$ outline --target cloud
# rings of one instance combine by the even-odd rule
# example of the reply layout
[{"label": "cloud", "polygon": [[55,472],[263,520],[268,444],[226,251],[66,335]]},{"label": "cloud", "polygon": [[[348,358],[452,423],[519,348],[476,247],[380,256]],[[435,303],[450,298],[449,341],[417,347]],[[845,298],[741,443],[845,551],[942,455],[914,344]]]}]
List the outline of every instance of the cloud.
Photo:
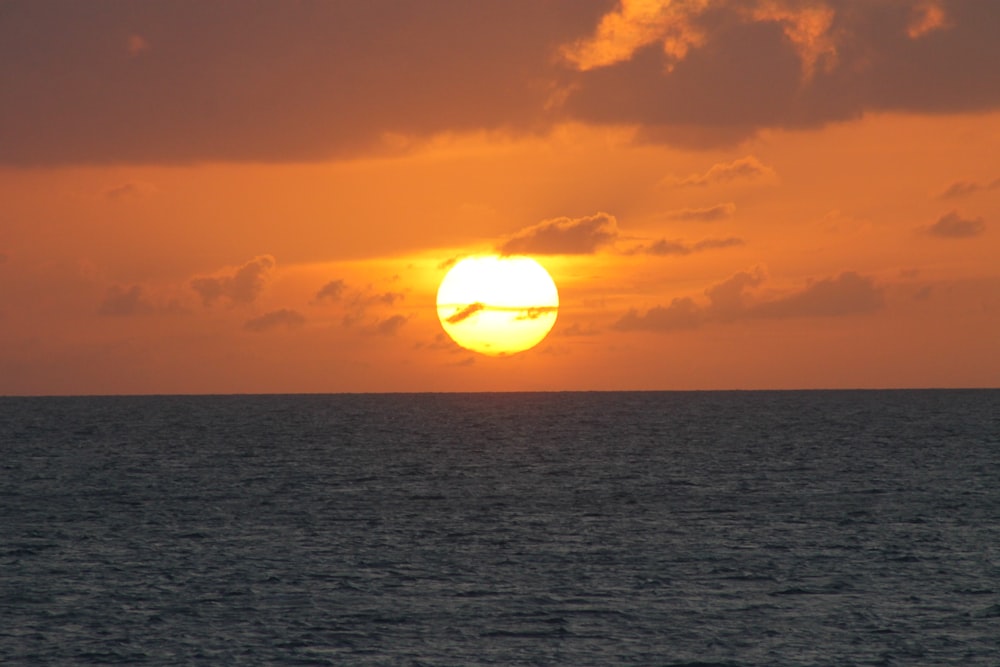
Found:
[{"label": "cloud", "polygon": [[734,215],[736,208],[735,203],[722,203],[707,207],[699,208],[686,208],[669,211],[662,215],[664,220],[711,222],[730,218]]},{"label": "cloud", "polygon": [[0,264],[5,263],[8,259],[9,255],[3,252],[0,252]]},{"label": "cloud", "polygon": [[813,282],[796,292],[768,300],[753,301],[750,290],[762,284],[766,278],[763,268],[757,267],[749,271],[743,271],[705,290],[708,303],[699,303],[690,297],[675,297],[668,306],[655,306],[644,313],[631,309],[614,324],[613,328],[622,331],[667,331],[696,328],[708,323],[763,318],[778,319],[804,317],[836,317],[870,313],[881,309],[884,302],[883,291],[872,279],[853,272],[844,272],[837,276]]},{"label": "cloud", "polygon": [[751,314],[755,316],[780,318],[791,317],[831,317],[874,312],[882,307],[884,302],[882,291],[870,277],[865,277],[853,272],[845,272],[834,278],[830,278],[814,282],[800,292],[775,300],[758,304],[751,309]]},{"label": "cloud", "polygon": [[987,184],[982,184],[977,182],[960,180],[952,183],[942,191],[939,197],[943,199],[957,198],[969,195],[980,191],[1000,188],[1000,178],[999,178]]},{"label": "cloud", "polygon": [[500,246],[499,250],[503,255],[523,254],[546,255],[562,254],[571,255],[595,254],[600,248],[614,243],[619,233],[617,221],[614,216],[601,212],[594,215],[575,219],[564,217],[547,220],[519,231]]},{"label": "cloud", "polygon": [[716,163],[703,174],[692,174],[684,178],[669,176],[661,180],[661,185],[668,187],[703,186],[726,183],[736,180],[750,180],[765,177],[775,177],[775,171],[770,167],[763,164],[755,156],[748,156],[726,163]]},{"label": "cloud", "polygon": [[613,325],[613,328],[622,331],[665,331],[694,328],[701,325],[705,320],[704,309],[696,303],[689,297],[673,298],[669,306],[656,306],[650,309],[644,314],[640,314],[637,309],[631,309]]},{"label": "cloud", "polygon": [[314,301],[319,302],[324,300],[333,301],[338,301],[343,294],[346,288],[345,281],[338,279],[327,283],[315,294]]},{"label": "cloud", "polygon": [[254,258],[230,273],[224,273],[206,277],[197,277],[191,280],[190,285],[201,297],[204,306],[210,306],[220,299],[227,299],[232,304],[245,304],[254,302],[270,278],[271,271],[275,266],[275,259],[268,254]]},{"label": "cloud", "polygon": [[98,308],[98,314],[105,316],[113,316],[120,317],[147,314],[154,310],[153,305],[145,299],[141,285],[134,285],[126,289],[119,286],[113,286],[109,288],[104,299]]},{"label": "cloud", "polygon": [[[943,113],[993,110],[1000,107],[1000,87],[995,85],[995,64],[1000,56],[1000,6],[992,0],[877,2],[870,0],[591,0],[544,2],[532,0],[425,1],[418,8],[392,0],[310,3],[260,0],[249,13],[227,3],[178,3],[168,0],[113,4],[98,13],[77,0],[44,0],[16,3],[0,23],[0,74],[7,103],[0,107],[0,165],[45,165],[227,161],[302,162],[404,150],[438,134],[491,130],[515,134],[542,133],[564,122],[634,126],[644,139],[684,146],[731,146],[765,128],[814,128],[879,112]],[[156,26],[156,33],[136,32],[140,25]]]},{"label": "cloud", "polygon": [[982,234],[985,230],[985,222],[983,218],[963,218],[954,210],[941,217],[938,221],[926,228],[926,232],[933,236],[952,239],[973,237]]},{"label": "cloud", "polygon": [[579,322],[576,322],[566,327],[557,328],[553,333],[557,336],[572,337],[587,337],[599,334],[600,332],[592,327],[584,327]]},{"label": "cloud", "polygon": [[303,315],[294,310],[288,309],[281,309],[272,311],[246,321],[243,327],[246,331],[257,333],[265,332],[276,328],[283,327],[290,329],[300,327],[305,323],[306,319]]},{"label": "cloud", "polygon": [[156,192],[156,187],[150,183],[140,182],[128,182],[106,189],[103,194],[108,199],[115,200],[148,195]]},{"label": "cloud", "polygon": [[933,0],[925,0],[913,7],[910,22],[907,27],[907,34],[912,39],[919,39],[934,31],[943,29],[950,26],[947,15],[942,2]]},{"label": "cloud", "polygon": [[552,306],[542,306],[538,307],[530,307],[519,312],[515,319],[517,321],[534,320],[544,316],[558,311],[558,307]]},{"label": "cloud", "polygon": [[457,324],[467,319],[476,313],[485,309],[485,304],[477,302],[464,307],[454,314],[445,319],[446,323],[451,324]]},{"label": "cloud", "polygon": [[689,244],[679,240],[672,240],[661,239],[649,245],[640,245],[628,250],[625,254],[644,254],[661,256],[674,255],[682,256],[713,249],[719,249],[746,245],[745,241],[737,236],[718,239],[704,239],[693,244]]},{"label": "cloud", "polygon": [[698,148],[732,146],[766,128],[802,129],[856,119],[870,112],[938,113],[980,111],[1000,107],[1000,88],[993,84],[992,64],[1000,57],[1000,47],[994,37],[1000,25],[1000,5],[989,0],[925,2],[873,2],[866,0],[721,0],[622,2],[599,21],[588,39],[570,41],[567,61],[578,73],[573,90],[565,102],[566,111],[583,122],[627,124],[640,127],[645,139]]},{"label": "cloud", "polygon": [[375,328],[376,332],[380,335],[390,336],[395,335],[402,326],[405,325],[409,318],[400,314],[396,314],[378,322]]}]

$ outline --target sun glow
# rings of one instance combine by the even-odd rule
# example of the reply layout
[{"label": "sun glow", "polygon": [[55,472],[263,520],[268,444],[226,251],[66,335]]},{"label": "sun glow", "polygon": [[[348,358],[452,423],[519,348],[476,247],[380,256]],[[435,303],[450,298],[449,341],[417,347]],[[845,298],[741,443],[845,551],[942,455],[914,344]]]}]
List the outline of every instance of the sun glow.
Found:
[{"label": "sun glow", "polygon": [[559,302],[556,286],[547,271],[536,261],[527,257],[476,256],[463,259],[454,265],[441,282],[437,296],[438,315],[445,332],[461,347],[491,356],[509,355],[532,348],[544,339],[556,321]]}]

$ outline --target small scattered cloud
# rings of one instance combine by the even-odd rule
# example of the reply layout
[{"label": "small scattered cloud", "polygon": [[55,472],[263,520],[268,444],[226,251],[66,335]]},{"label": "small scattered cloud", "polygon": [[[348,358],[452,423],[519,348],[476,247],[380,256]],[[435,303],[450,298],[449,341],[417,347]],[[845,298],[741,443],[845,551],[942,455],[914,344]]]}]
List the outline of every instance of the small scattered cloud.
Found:
[{"label": "small scattered cloud", "polygon": [[395,335],[402,326],[405,325],[409,318],[400,314],[396,314],[380,321],[376,325],[375,330],[379,335],[390,336]]},{"label": "small scattered cloud", "polygon": [[734,203],[729,202],[701,208],[686,208],[669,211],[663,214],[662,218],[666,220],[679,221],[689,221],[710,222],[722,220],[730,218],[734,215],[736,208]]},{"label": "small scattered cloud", "polygon": [[317,302],[327,301],[334,302],[340,300],[346,288],[346,284],[341,278],[327,283],[315,294],[314,301]]},{"label": "small scattered cloud", "polygon": [[544,316],[558,311],[558,307],[554,306],[542,306],[538,307],[530,307],[520,312],[515,318],[516,321],[536,320]]},{"label": "small scattered cloud", "polygon": [[613,244],[618,237],[619,232],[616,218],[606,213],[600,212],[595,215],[573,219],[566,217],[551,219],[523,229],[507,240],[498,249],[504,255],[524,254],[535,255],[584,255],[596,253],[600,248]]},{"label": "small scattered cloud", "polygon": [[155,193],[158,189],[153,184],[144,182],[135,181],[120,184],[106,189],[102,193],[104,197],[110,200],[120,200],[129,198],[147,196]]},{"label": "small scattered cloud", "polygon": [[585,327],[578,322],[574,322],[568,326],[556,329],[553,334],[557,336],[572,337],[587,337],[596,335],[600,333],[598,330],[592,327]]},{"label": "small scattered cloud", "polygon": [[799,291],[769,300],[753,301],[750,290],[762,284],[767,276],[760,266],[748,271],[743,271],[705,290],[708,303],[700,303],[689,297],[674,298],[668,306],[655,306],[644,313],[632,308],[612,326],[619,331],[667,331],[696,328],[708,323],[760,318],[833,317],[870,313],[879,309],[884,305],[883,291],[872,279],[853,272],[844,272],[835,277],[812,282]]},{"label": "small scattered cloud", "polygon": [[446,319],[446,323],[451,324],[456,324],[468,318],[478,312],[484,310],[485,306],[482,302],[476,302],[461,309]]},{"label": "small scattered cloud", "polygon": [[123,317],[146,314],[154,310],[153,305],[144,297],[142,288],[139,284],[126,288],[114,285],[108,289],[104,299],[98,308],[98,314],[105,316]]},{"label": "small scattered cloud", "polygon": [[727,183],[738,180],[752,180],[775,177],[776,173],[774,169],[764,164],[754,156],[748,156],[726,163],[716,163],[703,174],[692,174],[683,178],[668,176],[661,181],[661,185],[667,187],[701,187],[711,185]]},{"label": "small scattered cloud", "polygon": [[973,181],[963,180],[955,181],[948,186],[940,193],[939,198],[944,199],[951,199],[958,198],[970,195],[980,191],[992,190],[1000,188],[1000,177],[986,184]]},{"label": "small scattered cloud", "polygon": [[9,255],[3,252],[0,252],[0,264],[5,263],[8,259]]},{"label": "small scattered cloud", "polygon": [[985,222],[983,218],[963,218],[954,210],[941,217],[938,221],[926,228],[926,233],[937,237],[954,239],[975,237],[985,232]]},{"label": "small scattered cloud", "polygon": [[233,271],[205,277],[197,277],[191,280],[190,286],[200,295],[204,306],[210,306],[221,299],[226,299],[232,304],[248,304],[256,300],[269,280],[276,261],[269,255],[256,257]]},{"label": "small scattered cloud", "polygon": [[458,261],[460,257],[452,257],[443,261],[437,266],[438,270],[445,270],[449,269],[455,265]]},{"label": "small scattered cloud", "polygon": [[702,240],[692,244],[679,240],[672,240],[662,239],[650,244],[637,246],[626,251],[626,255],[643,254],[661,256],[677,255],[682,256],[713,249],[719,249],[746,245],[742,238],[733,237],[715,239],[711,238]]},{"label": "small scattered cloud", "polygon": [[278,309],[249,320],[245,323],[243,328],[248,331],[256,333],[260,333],[282,327],[290,329],[300,327],[306,322],[306,318],[300,313],[294,310],[288,309]]}]

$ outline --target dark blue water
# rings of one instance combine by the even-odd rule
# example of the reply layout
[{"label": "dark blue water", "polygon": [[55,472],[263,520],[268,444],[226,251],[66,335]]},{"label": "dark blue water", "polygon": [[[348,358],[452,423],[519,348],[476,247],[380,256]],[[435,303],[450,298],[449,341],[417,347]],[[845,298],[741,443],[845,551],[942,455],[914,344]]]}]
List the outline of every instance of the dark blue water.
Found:
[{"label": "dark blue water", "polygon": [[558,665],[1000,665],[1000,391],[877,391],[74,398],[0,398],[0,664]]}]

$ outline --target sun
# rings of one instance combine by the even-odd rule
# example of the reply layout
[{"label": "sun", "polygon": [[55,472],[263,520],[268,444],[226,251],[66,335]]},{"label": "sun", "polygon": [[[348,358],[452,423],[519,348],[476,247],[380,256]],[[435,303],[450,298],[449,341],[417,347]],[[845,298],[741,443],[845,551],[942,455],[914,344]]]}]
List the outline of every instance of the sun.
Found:
[{"label": "sun", "polygon": [[437,312],[445,332],[461,347],[490,356],[509,355],[532,348],[544,339],[555,323],[559,304],[558,290],[549,273],[535,260],[524,256],[492,256],[468,257],[457,262],[442,280],[437,293]]}]

